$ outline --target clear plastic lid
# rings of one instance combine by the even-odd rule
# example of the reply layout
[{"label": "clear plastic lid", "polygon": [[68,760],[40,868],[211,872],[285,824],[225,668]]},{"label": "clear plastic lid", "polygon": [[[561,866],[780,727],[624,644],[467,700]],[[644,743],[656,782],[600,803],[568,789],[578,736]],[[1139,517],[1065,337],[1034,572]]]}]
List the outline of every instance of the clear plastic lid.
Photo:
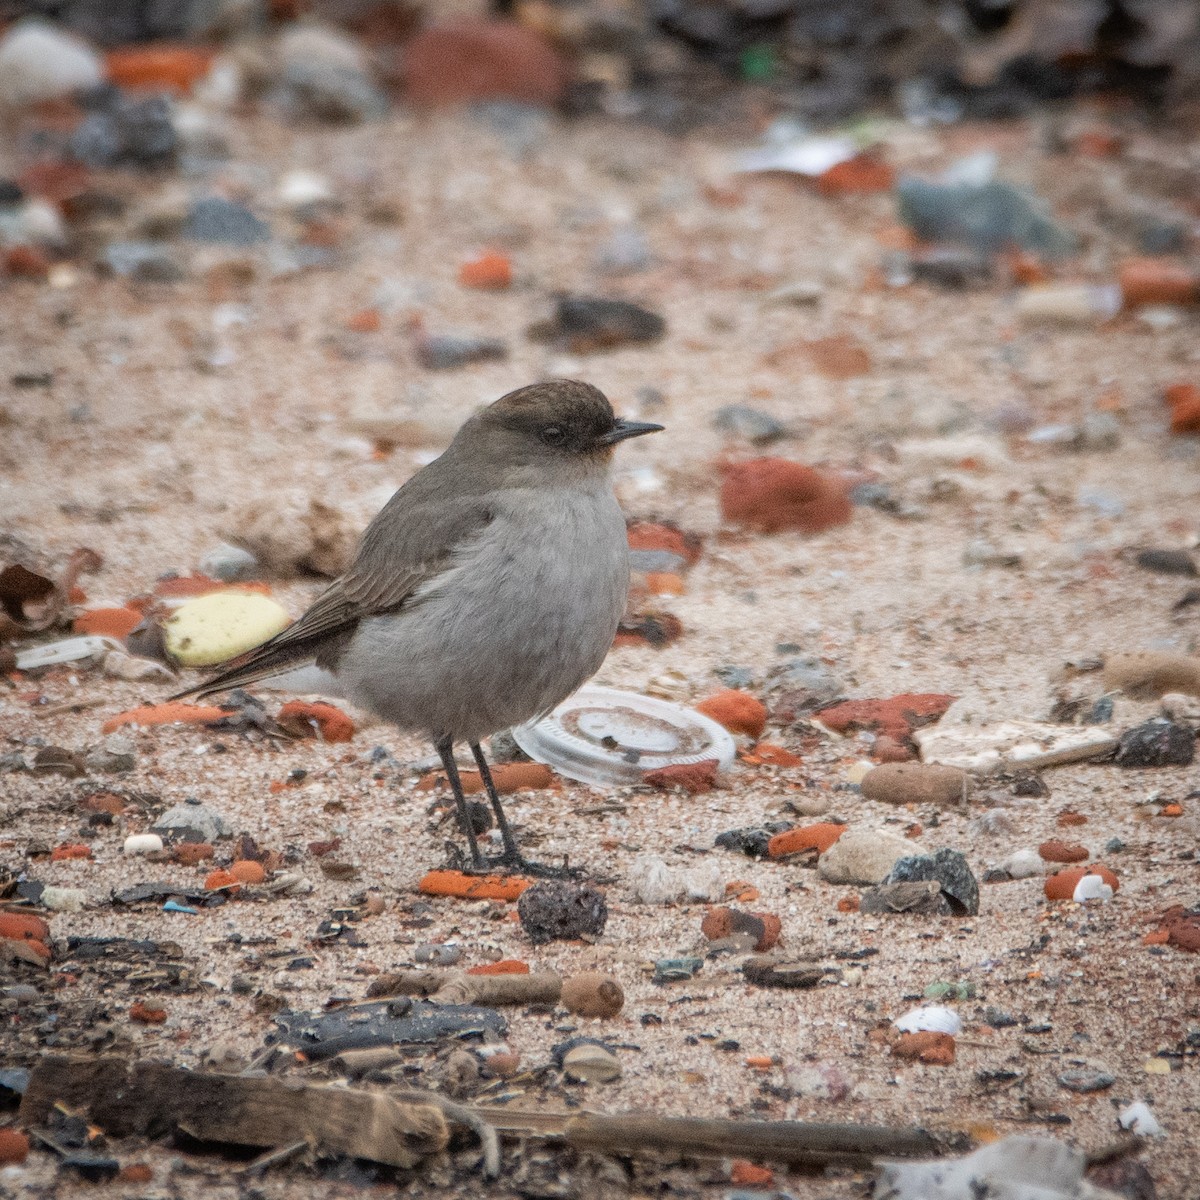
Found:
[{"label": "clear plastic lid", "polygon": [[673,703],[611,688],[587,684],[540,721],[527,723],[512,730],[513,738],[526,754],[569,778],[600,787],[640,784],[644,772],[672,765],[689,764],[715,758],[723,769],[733,762],[737,748],[732,737],[721,725],[700,713]]}]

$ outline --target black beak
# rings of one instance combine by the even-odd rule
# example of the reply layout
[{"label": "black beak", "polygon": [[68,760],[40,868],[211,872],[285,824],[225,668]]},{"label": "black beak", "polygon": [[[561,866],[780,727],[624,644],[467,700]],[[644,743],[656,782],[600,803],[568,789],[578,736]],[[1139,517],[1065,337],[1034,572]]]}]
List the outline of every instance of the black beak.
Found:
[{"label": "black beak", "polygon": [[596,439],[596,444],[602,446],[610,446],[624,440],[663,430],[664,426],[658,424],[621,419],[617,419],[612,429]]}]

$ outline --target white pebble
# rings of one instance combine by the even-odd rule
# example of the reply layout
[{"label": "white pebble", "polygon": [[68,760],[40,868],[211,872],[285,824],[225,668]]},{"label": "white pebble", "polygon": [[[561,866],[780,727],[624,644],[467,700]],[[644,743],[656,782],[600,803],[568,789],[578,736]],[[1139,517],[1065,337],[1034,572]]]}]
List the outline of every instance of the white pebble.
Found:
[{"label": "white pebble", "polygon": [[152,833],[131,834],[125,839],[123,850],[125,854],[134,855],[145,855],[159,852],[163,850],[164,844],[162,838]]},{"label": "white pebble", "polygon": [[927,1031],[945,1033],[955,1036],[962,1031],[962,1021],[956,1012],[949,1007],[937,1005],[927,1005],[909,1010],[894,1022],[896,1028],[903,1032],[912,1033]]},{"label": "white pebble", "polygon": [[41,893],[40,902],[47,910],[62,912],[81,912],[87,902],[87,893],[83,890],[78,888],[46,886]]},{"label": "white pebble", "polygon": [[997,865],[1013,879],[1019,879],[1035,877],[1044,874],[1046,870],[1046,864],[1035,850],[1029,849],[1022,849],[1014,852]]},{"label": "white pebble", "polygon": [[1074,902],[1081,903],[1096,900],[1104,902],[1111,900],[1114,894],[1113,888],[1104,881],[1102,876],[1095,874],[1083,875],[1077,884],[1072,897]]},{"label": "white pebble", "polygon": [[36,18],[16,23],[0,41],[0,106],[16,107],[68,97],[71,93],[98,85],[103,77],[100,59],[93,50],[81,40]]},{"label": "white pebble", "polygon": [[1166,1132],[1157,1120],[1148,1105],[1143,1101],[1136,1101],[1120,1111],[1118,1115],[1118,1121],[1121,1127],[1140,1136],[1160,1138],[1166,1136]]}]

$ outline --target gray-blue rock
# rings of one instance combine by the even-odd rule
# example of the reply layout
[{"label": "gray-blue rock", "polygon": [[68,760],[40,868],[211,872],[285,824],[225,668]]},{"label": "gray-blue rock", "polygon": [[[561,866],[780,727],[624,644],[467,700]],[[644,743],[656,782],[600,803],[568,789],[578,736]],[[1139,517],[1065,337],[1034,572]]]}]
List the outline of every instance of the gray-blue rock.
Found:
[{"label": "gray-blue rock", "polygon": [[941,886],[942,891],[955,915],[976,915],[979,910],[979,896],[978,883],[963,853],[943,847],[931,855],[917,855],[901,858],[894,863],[884,883],[937,881]]},{"label": "gray-blue rock", "polygon": [[218,196],[200,199],[191,206],[183,231],[185,237],[195,241],[230,245],[247,246],[269,241],[272,235],[269,226],[243,205]]}]

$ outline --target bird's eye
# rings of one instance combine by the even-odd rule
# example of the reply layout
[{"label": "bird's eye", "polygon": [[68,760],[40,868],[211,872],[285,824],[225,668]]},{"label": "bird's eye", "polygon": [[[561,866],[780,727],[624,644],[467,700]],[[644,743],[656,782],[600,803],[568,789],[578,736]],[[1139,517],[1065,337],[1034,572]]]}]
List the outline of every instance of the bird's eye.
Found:
[{"label": "bird's eye", "polygon": [[563,444],[566,438],[566,431],[563,427],[556,425],[550,425],[543,428],[540,433],[541,440],[546,444],[552,446],[558,446]]}]

